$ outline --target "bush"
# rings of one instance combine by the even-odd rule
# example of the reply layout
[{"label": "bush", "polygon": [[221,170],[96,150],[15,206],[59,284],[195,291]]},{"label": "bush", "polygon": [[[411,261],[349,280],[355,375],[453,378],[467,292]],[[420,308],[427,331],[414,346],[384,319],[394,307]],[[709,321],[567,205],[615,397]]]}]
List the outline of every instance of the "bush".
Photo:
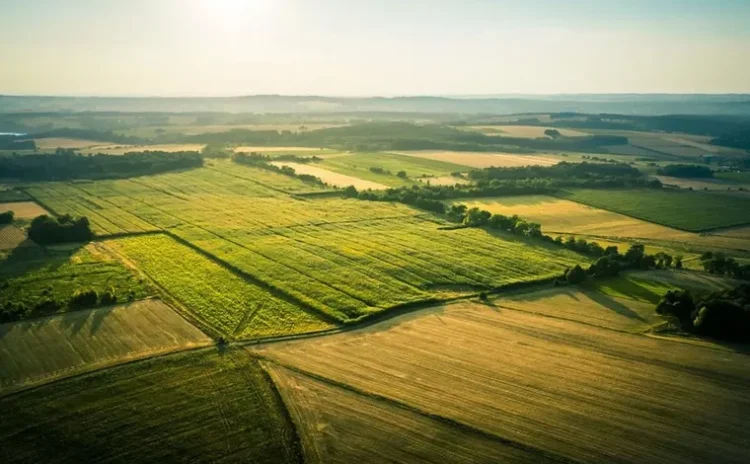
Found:
[{"label": "bush", "polygon": [[406,172],[402,170],[397,173],[397,177],[404,179],[408,178],[407,177],[407,173]]},{"label": "bush", "polygon": [[83,290],[76,290],[72,296],[70,303],[70,307],[85,308],[95,307],[99,299],[99,296],[96,290],[92,289],[87,289]]},{"label": "bush", "polygon": [[580,265],[577,265],[572,268],[568,269],[565,273],[565,278],[568,283],[573,284],[577,284],[581,283],[586,280],[587,274]]},{"label": "bush", "polygon": [[14,218],[14,212],[12,211],[5,211],[7,212],[0,213],[0,225],[3,224],[10,224],[13,222]]},{"label": "bush", "polygon": [[99,301],[100,305],[105,306],[113,305],[117,303],[117,298],[115,290],[111,286],[108,290],[101,294]]},{"label": "bush", "polygon": [[69,215],[64,215],[56,219],[47,215],[41,215],[32,220],[28,233],[30,239],[39,244],[46,244],[70,242],[84,242],[90,240],[94,235],[90,227],[89,220],[85,217],[75,218]]}]

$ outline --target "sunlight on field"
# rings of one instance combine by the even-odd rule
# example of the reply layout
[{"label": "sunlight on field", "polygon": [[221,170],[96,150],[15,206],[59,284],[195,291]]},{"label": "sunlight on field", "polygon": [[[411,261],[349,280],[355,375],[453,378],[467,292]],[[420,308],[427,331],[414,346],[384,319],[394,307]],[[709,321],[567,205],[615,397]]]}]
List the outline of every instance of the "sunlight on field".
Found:
[{"label": "sunlight on field", "polygon": [[50,150],[54,150],[58,148],[69,149],[83,149],[101,145],[106,142],[88,140],[61,138],[40,138],[34,140],[37,146],[38,150],[42,150],[46,151]]},{"label": "sunlight on field", "polygon": [[0,325],[0,393],[6,393],[10,391],[82,372],[137,359],[191,347],[210,344],[211,340],[161,301],[155,300],[145,300],[115,307],[76,311],[62,315]]},{"label": "sunlight on field", "polygon": [[589,133],[569,129],[545,127],[516,125],[494,125],[490,126],[465,126],[465,129],[473,130],[484,133],[487,135],[493,135],[510,137],[529,138],[546,138],[545,131],[551,129],[556,130],[564,137],[582,137],[589,136]]},{"label": "sunlight on field", "polygon": [[90,146],[80,152],[92,154],[101,153],[115,155],[121,155],[130,152],[153,151],[178,152],[181,151],[201,151],[205,146],[205,144],[166,144],[144,145],[118,145],[114,144],[102,145]]},{"label": "sunlight on field", "polygon": [[[291,154],[298,152],[320,152],[322,153],[331,152],[332,150],[314,147],[303,147],[281,146],[239,146],[234,148],[235,152],[249,153],[250,152],[266,153],[277,152],[287,152]],[[309,153],[310,156],[318,153]]]},{"label": "sunlight on field", "polygon": [[29,201],[22,202],[18,202],[0,203],[0,213],[7,211],[13,211],[15,219],[32,219],[38,216],[47,214],[48,216],[50,213],[37,203]]},{"label": "sunlight on field", "polygon": [[562,161],[553,155],[522,155],[507,153],[471,152],[439,151],[426,151],[400,151],[395,153],[422,158],[435,160],[458,164],[474,168],[497,167],[514,167],[538,165],[539,166],[550,166],[558,163]]},{"label": "sunlight on field", "polygon": [[352,185],[359,190],[364,190],[369,189],[376,190],[380,190],[388,188],[388,186],[374,182],[330,171],[319,167],[306,164],[287,162],[272,162],[271,164],[278,166],[287,166],[293,168],[296,173],[312,175],[319,178],[324,182],[339,187],[346,187]]},{"label": "sunlight on field", "polygon": [[30,246],[34,246],[33,242],[27,239],[27,236],[25,232],[19,228],[13,225],[0,225],[0,251],[12,250],[21,245]]}]

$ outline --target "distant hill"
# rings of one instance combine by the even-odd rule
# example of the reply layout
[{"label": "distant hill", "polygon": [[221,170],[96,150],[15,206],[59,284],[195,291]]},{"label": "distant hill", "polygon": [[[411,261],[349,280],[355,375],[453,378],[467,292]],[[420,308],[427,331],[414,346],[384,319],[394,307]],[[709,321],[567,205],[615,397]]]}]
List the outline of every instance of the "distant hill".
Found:
[{"label": "distant hill", "polygon": [[649,115],[684,114],[701,115],[750,115],[750,95],[658,95],[619,94],[615,95],[575,95],[476,97],[435,97],[429,96],[348,98],[342,97],[259,95],[253,96],[216,98],[82,97],[0,96],[0,113],[82,111],[142,112],[220,112],[243,113],[337,113],[360,112],[388,112],[490,114],[540,113],[549,112],[606,113]]}]

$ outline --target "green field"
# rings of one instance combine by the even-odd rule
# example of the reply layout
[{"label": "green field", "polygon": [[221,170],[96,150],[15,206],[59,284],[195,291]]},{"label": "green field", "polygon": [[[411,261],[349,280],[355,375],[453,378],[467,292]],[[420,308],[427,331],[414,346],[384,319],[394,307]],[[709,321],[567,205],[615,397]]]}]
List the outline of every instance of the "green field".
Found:
[{"label": "green field", "polygon": [[211,339],[189,323],[161,301],[150,299],[113,307],[77,311],[67,314],[0,325],[0,394],[59,378],[132,360],[213,343]]},{"label": "green field", "polygon": [[197,319],[227,337],[242,338],[296,333],[326,329],[332,326],[316,316],[301,310],[298,306],[275,296],[195,251],[169,237],[161,235],[152,235],[107,241],[107,245],[133,262],[168,295],[194,314]]},{"label": "green field", "polygon": [[563,198],[675,228],[694,232],[705,231],[718,228],[736,226],[750,223],[750,197],[700,192],[661,190],[594,190],[578,189],[559,194]]},{"label": "green field", "polygon": [[[105,250],[95,244],[84,246],[42,248],[37,246],[21,247],[0,254],[0,306],[10,303],[23,304],[27,311],[22,317],[32,317],[67,311],[69,302],[75,291],[85,289],[94,289],[100,294],[111,289],[119,301],[138,299],[152,294],[152,289],[119,261]],[[36,307],[43,301],[51,301],[59,303],[59,307]]]},{"label": "green field", "polygon": [[6,464],[36,462],[116,462],[120,463],[175,462],[210,462],[300,463],[292,426],[287,420],[277,395],[256,363],[245,354],[230,351],[221,356],[212,350],[198,353],[178,355],[140,362],[55,383],[0,399],[3,419],[0,423],[0,462]]},{"label": "green field", "polygon": [[[437,177],[446,176],[453,172],[465,172],[472,169],[464,165],[389,153],[358,153],[342,156],[337,156],[324,159],[320,166],[335,172],[395,187],[413,184],[415,179],[423,177]],[[371,172],[369,168],[382,168],[391,174],[379,174]],[[409,179],[401,179],[395,175],[400,171],[405,171]]]}]

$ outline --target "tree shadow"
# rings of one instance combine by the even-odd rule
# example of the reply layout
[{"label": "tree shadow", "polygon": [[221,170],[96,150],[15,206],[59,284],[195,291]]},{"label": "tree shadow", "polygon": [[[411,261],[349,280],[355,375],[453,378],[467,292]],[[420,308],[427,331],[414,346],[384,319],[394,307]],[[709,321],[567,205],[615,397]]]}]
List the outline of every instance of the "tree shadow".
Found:
[{"label": "tree shadow", "polygon": [[592,300],[598,304],[616,313],[625,317],[643,322],[648,322],[647,320],[624,304],[603,293],[596,291],[587,291],[586,294]]},{"label": "tree shadow", "polygon": [[43,268],[47,268],[54,270],[68,262],[73,255],[86,245],[85,243],[79,243],[63,249],[38,246],[34,242],[27,238],[24,242],[12,250],[0,263],[0,279],[7,279],[15,277],[19,277],[29,272]]}]

